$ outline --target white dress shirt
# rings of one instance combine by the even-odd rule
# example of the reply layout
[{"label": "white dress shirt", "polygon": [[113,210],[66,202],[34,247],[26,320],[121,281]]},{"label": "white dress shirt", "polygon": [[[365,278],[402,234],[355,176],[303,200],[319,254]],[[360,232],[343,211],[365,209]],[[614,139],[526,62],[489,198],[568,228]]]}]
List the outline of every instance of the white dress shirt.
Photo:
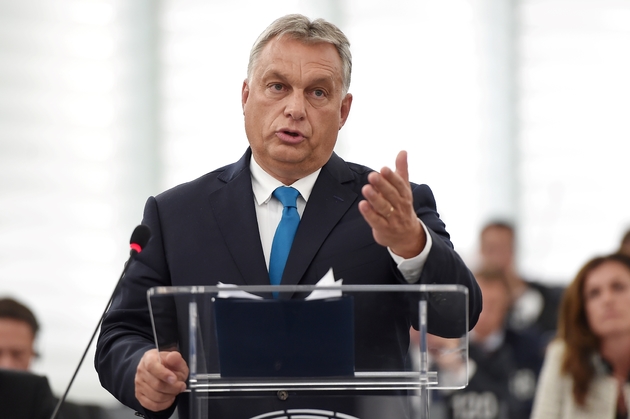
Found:
[{"label": "white dress shirt", "polygon": [[[252,156],[250,163],[250,169],[252,176],[252,185],[255,203],[255,207],[261,242],[266,263],[268,269],[272,244],[276,229],[282,217],[283,205],[272,194],[275,189],[280,186],[287,186],[270,175],[261,168]],[[389,252],[405,279],[412,283],[417,281],[428,256],[432,243],[431,237],[424,223],[418,219],[425,231],[426,237],[426,243],[422,252],[416,257],[409,259],[405,259],[395,254],[388,248]],[[321,168],[315,172],[295,182],[290,186],[298,190],[300,194],[297,199],[297,210],[301,218]]]}]

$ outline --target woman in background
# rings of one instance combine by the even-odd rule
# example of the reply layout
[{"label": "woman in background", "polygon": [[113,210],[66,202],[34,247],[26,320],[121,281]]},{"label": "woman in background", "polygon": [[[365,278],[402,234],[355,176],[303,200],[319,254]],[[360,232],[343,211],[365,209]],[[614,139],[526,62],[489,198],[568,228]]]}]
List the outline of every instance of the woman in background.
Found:
[{"label": "woman in background", "polygon": [[532,419],[611,419],[630,418],[630,384],[628,380],[630,373],[630,257],[620,254],[593,258],[579,272],[565,292],[561,307],[557,337],[548,347],[535,398]]}]

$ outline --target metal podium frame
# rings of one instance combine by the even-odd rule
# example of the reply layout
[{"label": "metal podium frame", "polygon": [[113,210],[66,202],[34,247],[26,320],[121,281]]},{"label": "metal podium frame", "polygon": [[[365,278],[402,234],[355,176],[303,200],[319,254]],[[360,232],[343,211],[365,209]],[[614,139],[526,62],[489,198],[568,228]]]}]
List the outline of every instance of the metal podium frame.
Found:
[{"label": "metal podium frame", "polygon": [[[468,383],[468,334],[469,326],[468,289],[461,285],[430,285],[402,284],[398,285],[351,285],[329,286],[310,285],[222,286],[155,287],[148,290],[147,296],[156,346],[159,351],[180,350],[187,361],[190,371],[187,391],[190,395],[191,407],[191,419],[209,418],[208,412],[204,410],[203,401],[217,393],[236,395],[265,391],[336,391],[398,391],[404,391],[419,399],[418,408],[413,414],[414,418],[429,419],[430,390],[455,390],[464,388]],[[418,331],[420,337],[416,355],[419,361],[413,369],[376,371],[356,371],[350,376],[316,377],[225,377],[215,368],[208,366],[214,363],[207,343],[217,340],[214,320],[207,320],[215,301],[227,292],[231,298],[246,295],[265,296],[272,300],[272,293],[287,294],[298,300],[315,291],[322,293],[336,293],[343,296],[365,296],[369,293],[379,293],[397,296],[404,292],[404,297],[418,303]],[[457,374],[443,373],[440,360],[442,353],[430,350],[428,307],[434,296],[445,302],[451,296],[461,304],[444,305],[450,314],[457,317],[463,328],[462,336],[450,338],[450,350],[442,351],[445,357],[456,359]],[[188,339],[184,344],[179,341]]]}]

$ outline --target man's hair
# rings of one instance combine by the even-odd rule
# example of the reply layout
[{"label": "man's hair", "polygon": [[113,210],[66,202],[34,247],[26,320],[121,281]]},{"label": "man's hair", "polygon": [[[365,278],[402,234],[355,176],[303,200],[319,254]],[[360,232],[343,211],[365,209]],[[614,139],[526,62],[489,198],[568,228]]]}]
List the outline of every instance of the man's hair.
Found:
[{"label": "man's hair", "polygon": [[39,324],[34,314],[29,308],[17,301],[11,298],[0,298],[0,319],[10,319],[22,321],[28,324],[32,331],[34,337],[36,337],[39,330]]},{"label": "man's hair", "polygon": [[504,270],[492,268],[482,267],[482,268],[474,272],[475,280],[491,284],[497,284],[503,287],[506,293],[509,297],[510,305],[512,304],[512,287],[506,274]]},{"label": "man's hair", "polygon": [[510,232],[514,237],[515,233],[515,228],[513,224],[508,221],[502,220],[494,220],[489,222],[484,225],[481,231],[481,235],[482,234],[488,230],[493,228],[506,230]]},{"label": "man's hair", "polygon": [[561,368],[562,372],[570,376],[573,380],[573,396],[578,405],[584,406],[589,388],[595,375],[595,369],[592,362],[592,355],[598,352],[600,341],[590,327],[586,312],[586,303],[584,295],[584,289],[586,281],[592,271],[607,262],[614,262],[622,264],[630,272],[630,257],[622,254],[613,254],[605,256],[596,257],[588,261],[580,270],[569,286],[565,290],[560,308],[557,338],[565,342],[566,347]]},{"label": "man's hair", "polygon": [[351,79],[352,59],[350,49],[350,44],[346,36],[337,26],[322,19],[318,19],[311,21],[305,16],[298,14],[289,14],[276,20],[270,25],[266,29],[258,38],[251,49],[247,72],[248,80],[251,80],[252,73],[260,53],[269,42],[274,38],[280,38],[286,36],[306,44],[327,43],[331,44],[336,47],[342,62],[342,78],[343,94],[347,93],[349,88]]}]

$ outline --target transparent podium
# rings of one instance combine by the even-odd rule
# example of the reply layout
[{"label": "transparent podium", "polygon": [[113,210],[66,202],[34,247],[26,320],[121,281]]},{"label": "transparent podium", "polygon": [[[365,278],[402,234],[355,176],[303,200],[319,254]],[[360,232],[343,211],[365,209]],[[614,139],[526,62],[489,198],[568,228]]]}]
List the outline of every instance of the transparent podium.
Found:
[{"label": "transparent podium", "polygon": [[180,419],[333,419],[428,419],[430,415],[430,390],[459,390],[468,384],[468,289],[459,285],[444,285],[236,286],[219,284],[218,286],[158,287],[150,289],[147,296],[152,319],[156,346],[160,352],[179,351],[187,362],[190,369],[184,403],[188,405]]}]

